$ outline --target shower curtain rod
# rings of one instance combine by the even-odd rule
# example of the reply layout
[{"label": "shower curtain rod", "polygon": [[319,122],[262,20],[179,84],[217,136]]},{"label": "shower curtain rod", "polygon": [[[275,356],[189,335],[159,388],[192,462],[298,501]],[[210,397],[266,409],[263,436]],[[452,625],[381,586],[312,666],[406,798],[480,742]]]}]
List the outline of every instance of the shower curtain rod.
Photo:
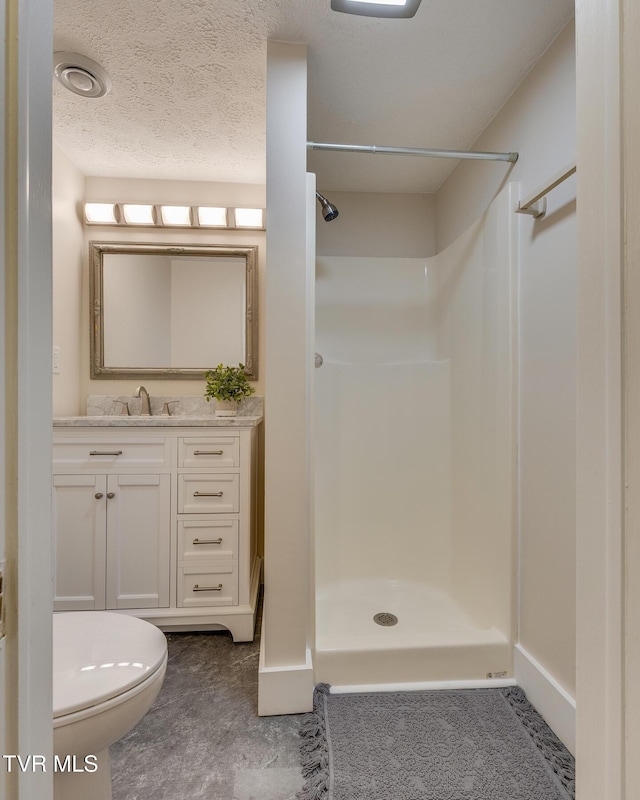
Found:
[{"label": "shower curtain rod", "polygon": [[336,144],[331,143],[320,143],[308,141],[307,150],[326,150],[348,152],[359,152],[377,154],[408,155],[443,158],[516,162],[519,156],[518,152],[504,153],[446,150],[417,148],[364,145]]}]

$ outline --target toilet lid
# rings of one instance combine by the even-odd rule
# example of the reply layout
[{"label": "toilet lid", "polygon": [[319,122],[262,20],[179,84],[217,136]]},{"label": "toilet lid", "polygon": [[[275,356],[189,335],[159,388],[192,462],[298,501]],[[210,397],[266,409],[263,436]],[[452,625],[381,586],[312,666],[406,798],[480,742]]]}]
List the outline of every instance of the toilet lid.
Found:
[{"label": "toilet lid", "polygon": [[111,612],[87,612],[55,613],[53,619],[53,718],[66,715],[107,701],[131,689],[149,678],[163,663],[167,649],[166,637],[156,626],[135,617]]}]

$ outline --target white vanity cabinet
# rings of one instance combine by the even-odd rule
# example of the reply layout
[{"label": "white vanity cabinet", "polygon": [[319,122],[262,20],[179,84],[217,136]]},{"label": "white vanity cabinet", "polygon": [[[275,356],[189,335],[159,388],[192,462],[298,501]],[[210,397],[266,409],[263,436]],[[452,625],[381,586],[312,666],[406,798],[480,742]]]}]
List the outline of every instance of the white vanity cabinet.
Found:
[{"label": "white vanity cabinet", "polygon": [[54,426],[53,449],[54,540],[54,611],[111,609],[140,616],[167,630],[229,629],[236,641],[252,640],[261,564],[256,551],[256,527],[257,425],[193,427],[153,424],[116,424],[111,417],[109,427]]},{"label": "white vanity cabinet", "polygon": [[164,437],[98,436],[55,435],[53,449],[53,489],[55,566],[54,573],[54,610],[138,609],[168,607],[170,599],[170,530],[171,482],[168,470],[170,454]]}]

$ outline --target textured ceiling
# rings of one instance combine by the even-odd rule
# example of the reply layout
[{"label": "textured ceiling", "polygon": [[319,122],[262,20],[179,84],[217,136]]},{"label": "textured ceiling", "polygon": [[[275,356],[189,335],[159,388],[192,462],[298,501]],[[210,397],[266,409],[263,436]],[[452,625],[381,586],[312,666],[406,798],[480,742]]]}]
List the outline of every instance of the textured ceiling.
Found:
[{"label": "textured ceiling", "polygon": [[[455,149],[469,148],[573,13],[573,0],[424,0],[413,20],[381,20],[331,12],[328,0],[54,0],[54,50],[78,52],[97,61],[110,74],[114,87],[106,98],[88,99],[71,94],[54,80],[54,139],[85,175],[253,183],[265,183],[265,68],[267,39],[308,43],[308,137],[312,141]],[[309,152],[309,169],[318,174],[318,186],[333,190],[434,192],[453,166],[449,160]]]}]

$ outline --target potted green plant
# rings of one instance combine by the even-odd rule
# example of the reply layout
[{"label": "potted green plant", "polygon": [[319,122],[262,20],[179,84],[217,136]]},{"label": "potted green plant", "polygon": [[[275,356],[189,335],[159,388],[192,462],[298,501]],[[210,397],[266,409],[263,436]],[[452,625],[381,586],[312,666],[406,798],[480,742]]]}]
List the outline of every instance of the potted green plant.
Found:
[{"label": "potted green plant", "polygon": [[244,370],[244,365],[239,363],[237,368],[220,363],[215,369],[208,370],[205,374],[206,383],[205,396],[208,403],[213,397],[217,402],[216,415],[221,416],[236,416],[239,404],[243,398],[249,396],[255,392],[255,388],[250,385]]}]

